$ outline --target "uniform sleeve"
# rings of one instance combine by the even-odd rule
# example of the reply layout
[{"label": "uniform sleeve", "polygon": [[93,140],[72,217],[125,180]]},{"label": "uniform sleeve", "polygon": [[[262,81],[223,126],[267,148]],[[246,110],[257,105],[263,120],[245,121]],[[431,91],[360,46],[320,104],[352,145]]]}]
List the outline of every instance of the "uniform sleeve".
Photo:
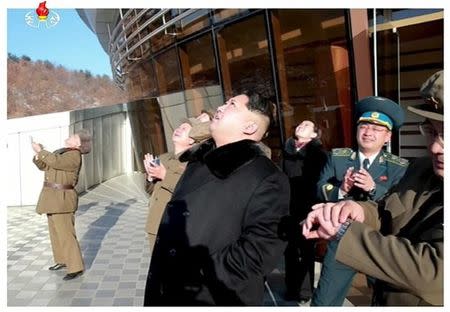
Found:
[{"label": "uniform sleeve", "polygon": [[[411,293],[432,304],[439,305],[443,304],[441,297],[435,295],[443,292],[443,274],[444,260],[443,239],[436,239],[414,243],[407,239],[393,235],[383,236],[380,232],[365,224],[353,222],[339,243],[336,255],[337,260],[359,271],[389,283],[400,289]],[[436,228],[432,229],[435,233],[434,237],[443,237],[443,229]]]},{"label": "uniform sleeve", "polygon": [[81,156],[79,151],[70,151],[60,154],[55,154],[45,150],[43,150],[38,153],[38,160],[44,163],[49,167],[58,170],[73,171],[77,171],[81,163]]},{"label": "uniform sleeve", "polygon": [[[212,254],[215,272],[208,272],[218,277],[213,280],[218,280],[224,283],[225,288],[232,289],[238,296],[246,286],[246,280],[254,280],[255,276],[264,276],[270,273],[274,269],[281,257],[286,244],[278,237],[277,232],[278,225],[282,216],[288,214],[289,202],[289,184],[286,176],[277,173],[266,178],[255,191],[248,205],[241,236],[236,242]],[[243,302],[247,302],[245,298],[241,298]]]},{"label": "uniform sleeve", "polygon": [[43,159],[36,159],[36,158],[34,155],[32,160],[33,162],[39,170],[45,171],[49,169],[49,167],[46,163],[41,160]]},{"label": "uniform sleeve", "polygon": [[317,184],[317,198],[321,201],[338,201],[338,191],[340,186],[333,184],[330,180],[335,177],[335,172],[334,168],[335,166],[333,158],[329,152],[327,161],[322,171],[321,172],[319,180]]},{"label": "uniform sleeve", "polygon": [[186,165],[185,163],[182,163],[177,160],[174,160],[167,164],[166,177],[162,180],[157,183],[161,183],[161,187],[164,188],[170,192],[173,193],[176,185],[178,182],[185,169]]}]

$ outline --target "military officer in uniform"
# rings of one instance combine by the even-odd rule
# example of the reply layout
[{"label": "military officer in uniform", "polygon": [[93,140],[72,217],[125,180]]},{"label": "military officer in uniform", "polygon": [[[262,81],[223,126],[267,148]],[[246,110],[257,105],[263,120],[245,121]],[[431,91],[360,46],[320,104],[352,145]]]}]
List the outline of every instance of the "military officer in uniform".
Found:
[{"label": "military officer in uniform", "polygon": [[[407,169],[408,161],[383,150],[383,146],[390,141],[393,130],[398,130],[402,125],[404,118],[404,112],[398,104],[389,99],[376,96],[371,96],[363,99],[356,104],[357,120],[357,137],[358,149],[344,148],[333,149],[327,163],[322,171],[318,184],[318,196],[320,200],[336,202],[342,199],[367,200],[379,200],[393,185],[397,184]],[[311,306],[341,306],[344,301],[350,287],[352,280],[356,272],[352,269],[335,261],[336,242],[331,241],[328,244],[318,285],[313,295]]]},{"label": "military officer in uniform", "polygon": [[84,266],[80,248],[75,231],[75,212],[78,206],[78,196],[77,192],[74,188],[78,180],[78,176],[82,161],[81,154],[89,153],[91,148],[91,137],[89,133],[83,129],[65,140],[65,147],[57,150],[52,153],[43,149],[42,145],[32,141],[32,147],[35,153],[33,160],[34,163],[40,170],[45,171],[45,178],[36,208],[37,213],[42,214],[47,214],[50,238],[55,264],[48,269],[53,271],[67,268],[67,273],[63,279],[68,280],[74,279],[82,274],[84,270]]},{"label": "military officer in uniform", "polygon": [[147,216],[146,231],[148,234],[150,245],[150,254],[152,254],[160,222],[166,206],[170,200],[176,185],[181,176],[185,170],[186,164],[179,161],[179,157],[181,154],[195,145],[211,137],[209,128],[210,122],[208,114],[204,113],[196,118],[189,118],[178,127],[175,130],[172,136],[172,140],[174,147],[174,151],[162,154],[159,159],[159,163],[156,162],[152,155],[146,154],[143,162],[147,175],[148,186],[146,191],[152,194],[149,205],[149,212]]},{"label": "military officer in uniform", "polygon": [[444,169],[444,90],[443,71],[439,71],[431,76],[421,87],[421,94],[424,99],[424,104],[408,107],[409,111],[426,118],[419,127],[421,133],[426,139],[429,156],[417,159],[411,164],[401,181],[389,191],[387,195],[377,202],[370,201],[360,202],[349,200],[333,203],[317,204],[308,216],[302,231],[306,238],[322,238],[336,241],[338,245],[336,256],[337,261],[376,278],[374,289],[372,304],[379,306],[408,306],[443,305],[444,259],[443,199]]}]

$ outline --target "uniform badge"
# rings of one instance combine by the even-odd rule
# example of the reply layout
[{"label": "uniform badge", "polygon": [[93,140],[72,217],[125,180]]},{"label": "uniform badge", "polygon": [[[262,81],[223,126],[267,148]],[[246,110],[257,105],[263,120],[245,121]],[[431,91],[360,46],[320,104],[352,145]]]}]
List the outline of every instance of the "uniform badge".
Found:
[{"label": "uniform badge", "polygon": [[371,115],[372,118],[378,119],[379,117],[379,113],[377,112],[372,112]]},{"label": "uniform badge", "polygon": [[384,175],[379,177],[379,181],[382,181],[383,182],[388,180],[388,177]]},{"label": "uniform badge", "polygon": [[329,191],[331,191],[333,189],[333,185],[331,184],[327,184],[326,186],[326,190]]}]

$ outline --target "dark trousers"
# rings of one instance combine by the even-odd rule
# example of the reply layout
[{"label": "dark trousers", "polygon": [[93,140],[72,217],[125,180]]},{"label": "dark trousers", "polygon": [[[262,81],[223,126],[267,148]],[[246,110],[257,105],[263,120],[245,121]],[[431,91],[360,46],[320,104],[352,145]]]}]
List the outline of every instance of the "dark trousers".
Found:
[{"label": "dark trousers", "polygon": [[335,259],[338,243],[337,241],[330,241],[327,246],[327,251],[324,258],[322,266],[320,278],[317,287],[314,292],[311,303],[311,306],[342,306],[345,299],[351,286],[352,281],[357,272],[348,266],[341,263]]},{"label": "dark trousers", "polygon": [[289,241],[285,253],[285,280],[288,296],[308,298],[312,296],[314,284],[314,266],[315,262],[314,247],[314,241],[304,239],[302,235],[297,238]]}]

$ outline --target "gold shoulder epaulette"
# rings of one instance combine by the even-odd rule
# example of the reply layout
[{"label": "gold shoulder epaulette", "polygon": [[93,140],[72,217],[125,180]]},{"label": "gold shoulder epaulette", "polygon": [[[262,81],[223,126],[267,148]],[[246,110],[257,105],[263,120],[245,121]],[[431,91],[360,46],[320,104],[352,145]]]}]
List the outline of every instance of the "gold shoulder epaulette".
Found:
[{"label": "gold shoulder epaulette", "polygon": [[406,167],[407,166],[409,162],[408,160],[395,155],[388,152],[384,152],[384,157],[386,161],[396,164],[400,166]]},{"label": "gold shoulder epaulette", "polygon": [[351,148],[335,148],[333,149],[332,150],[332,155],[334,156],[343,157],[347,157],[352,155],[353,151]]}]

